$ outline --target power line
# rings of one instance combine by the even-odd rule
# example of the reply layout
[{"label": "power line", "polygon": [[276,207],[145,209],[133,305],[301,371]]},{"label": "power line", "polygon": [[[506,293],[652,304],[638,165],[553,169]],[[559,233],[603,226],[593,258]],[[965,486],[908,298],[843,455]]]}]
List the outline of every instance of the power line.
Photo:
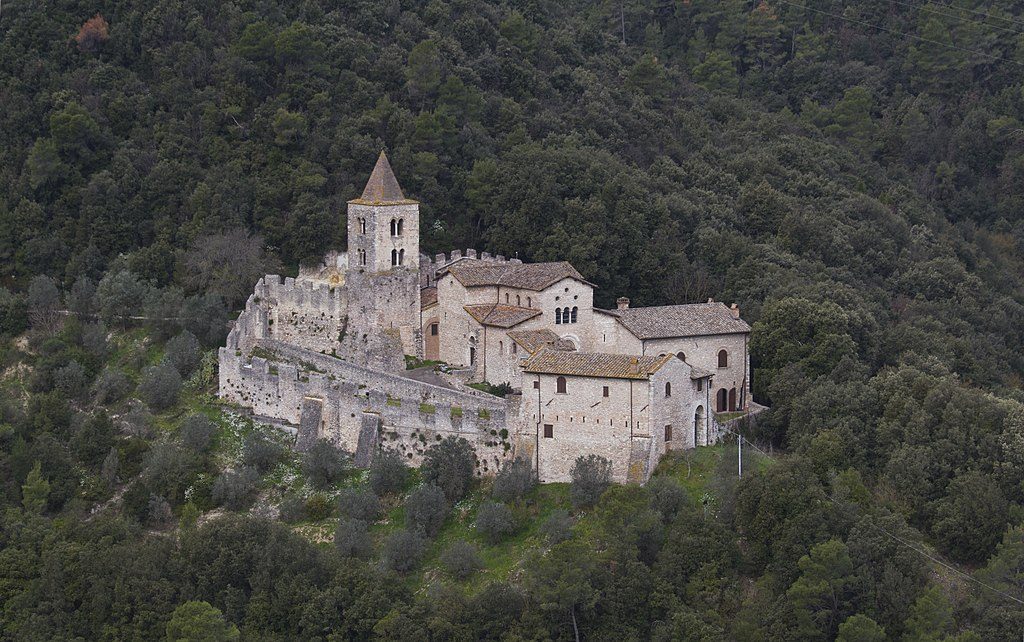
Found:
[{"label": "power line", "polygon": [[1014,18],[1008,18],[994,14],[979,10],[965,7],[958,7],[954,5],[938,2],[934,2],[940,6],[987,17],[987,18],[999,20],[1024,27],[1024,21],[1018,20]]},{"label": "power line", "polygon": [[[868,520],[867,524],[871,527],[891,538],[898,543],[906,547],[963,578],[998,594],[1024,606],[1024,600],[978,579],[962,571],[942,560],[915,546],[911,543]],[[778,459],[760,449],[749,440],[746,440],[748,445],[772,461],[778,462]],[[825,499],[842,509],[848,508],[824,492]],[[738,437],[739,439],[743,438],[741,434],[719,424],[721,429]]]},{"label": "power line", "polygon": [[[926,5],[919,5],[908,2],[903,2],[899,0],[887,0],[891,3],[916,9],[922,12],[932,13],[957,20],[972,23],[999,30],[1015,34],[1020,34],[1021,30],[1005,26],[994,25],[984,21],[965,17],[956,14],[944,12],[940,10],[931,8]],[[939,4],[944,7],[955,8],[950,5]],[[1019,25],[1024,27],[1024,24]]]},{"label": "power line", "polygon": [[829,16],[883,31],[943,47],[977,55],[999,62],[1007,62],[1019,66],[1024,66],[1023,63],[1001,56],[937,41],[914,34],[908,33],[848,17],[838,14],[783,0],[774,0],[778,3]]}]

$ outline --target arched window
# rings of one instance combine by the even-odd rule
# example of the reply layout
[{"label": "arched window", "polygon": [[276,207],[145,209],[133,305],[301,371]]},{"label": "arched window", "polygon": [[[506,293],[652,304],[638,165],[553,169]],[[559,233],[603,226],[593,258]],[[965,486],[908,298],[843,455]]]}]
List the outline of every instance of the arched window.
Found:
[{"label": "arched window", "polygon": [[559,376],[556,381],[556,393],[566,393],[566,378],[563,376]]},{"label": "arched window", "polygon": [[569,324],[571,317],[571,310],[567,307],[562,309],[562,324]]},{"label": "arched window", "polygon": [[571,323],[576,323],[577,319],[578,307],[573,307],[571,311]]},{"label": "arched window", "polygon": [[517,354],[517,345],[514,341],[511,345],[511,353],[513,354]]},{"label": "arched window", "polygon": [[506,293],[505,296],[505,302],[507,305],[510,301],[510,297],[509,293]]},{"label": "arched window", "polygon": [[724,388],[717,390],[716,397],[716,412],[726,412],[728,409],[728,390]]},{"label": "arched window", "polygon": [[398,263],[398,251],[394,248],[391,253],[391,262],[392,266],[396,266]]},{"label": "arched window", "polygon": [[359,230],[361,234],[365,234],[366,232],[366,223],[365,218],[359,218],[358,220],[359,226]]},{"label": "arched window", "polygon": [[671,383],[666,381],[665,386],[665,397],[671,397]]},{"label": "arched window", "polygon": [[718,352],[718,368],[724,368],[728,367],[728,355],[727,351],[723,349]]},{"label": "arched window", "polygon": [[397,221],[393,218],[390,222],[390,232],[391,236],[397,236]]},{"label": "arched window", "polygon": [[731,412],[736,411],[737,407],[737,393],[736,388],[730,388],[728,395],[728,410]]},{"label": "arched window", "polygon": [[517,306],[521,306],[521,296],[519,295],[517,295]]},{"label": "arched window", "polygon": [[527,297],[527,307],[532,307],[532,297]]},{"label": "arched window", "polygon": [[676,355],[678,359],[685,361],[685,354],[682,352],[678,352]]},{"label": "arched window", "polygon": [[358,257],[359,265],[364,266],[366,265],[366,251],[363,249],[358,249]]},{"label": "arched window", "polygon": [[400,249],[398,252],[398,265],[404,265],[404,249]]},{"label": "arched window", "polygon": [[557,324],[561,324],[562,322],[562,308],[556,308],[555,313],[555,323]]},{"label": "arched window", "polygon": [[504,355],[504,348],[503,341],[499,341],[499,353],[500,355]]},{"label": "arched window", "polygon": [[405,219],[399,219],[397,223],[397,236],[401,236],[403,232],[404,220]]},{"label": "arched window", "polygon": [[475,346],[470,346],[469,351],[469,362],[470,366],[475,365],[476,359],[476,350]]}]

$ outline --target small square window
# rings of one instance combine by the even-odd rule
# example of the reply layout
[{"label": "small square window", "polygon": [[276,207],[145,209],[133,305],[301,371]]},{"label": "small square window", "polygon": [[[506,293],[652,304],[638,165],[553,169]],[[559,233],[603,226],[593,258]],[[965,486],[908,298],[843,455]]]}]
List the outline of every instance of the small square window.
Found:
[{"label": "small square window", "polygon": [[539,389],[540,387],[540,382],[535,380],[533,383],[533,388],[535,389]]},{"label": "small square window", "polygon": [[553,425],[549,424],[544,424],[544,438],[553,438]]},{"label": "small square window", "polygon": [[602,396],[606,398],[609,397],[609,386],[603,386]]},{"label": "small square window", "polygon": [[432,336],[437,336],[439,331],[439,324],[435,323],[430,325],[430,332]]}]

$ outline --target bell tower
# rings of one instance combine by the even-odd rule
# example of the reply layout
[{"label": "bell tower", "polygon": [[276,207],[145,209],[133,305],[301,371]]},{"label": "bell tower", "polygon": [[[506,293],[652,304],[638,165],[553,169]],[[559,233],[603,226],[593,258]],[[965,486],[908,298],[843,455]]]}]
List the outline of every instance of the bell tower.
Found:
[{"label": "bell tower", "polygon": [[375,352],[384,353],[400,349],[403,354],[422,355],[420,312],[419,260],[419,202],[405,197],[386,156],[382,150],[361,196],[348,202],[348,239],[346,284],[349,300],[349,334],[354,341],[364,341],[359,350],[368,353]]},{"label": "bell tower", "polygon": [[401,268],[417,271],[419,259],[419,203],[405,197],[385,154],[382,150],[360,198],[348,201],[348,272],[362,272],[379,273]]}]

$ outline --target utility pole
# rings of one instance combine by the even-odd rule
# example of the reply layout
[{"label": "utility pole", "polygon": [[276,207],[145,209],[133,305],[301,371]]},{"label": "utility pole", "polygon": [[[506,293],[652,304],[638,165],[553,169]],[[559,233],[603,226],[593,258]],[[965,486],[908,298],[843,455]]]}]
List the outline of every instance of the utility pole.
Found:
[{"label": "utility pole", "polygon": [[743,437],[741,433],[737,433],[738,439],[738,477],[742,479],[742,445]]}]

